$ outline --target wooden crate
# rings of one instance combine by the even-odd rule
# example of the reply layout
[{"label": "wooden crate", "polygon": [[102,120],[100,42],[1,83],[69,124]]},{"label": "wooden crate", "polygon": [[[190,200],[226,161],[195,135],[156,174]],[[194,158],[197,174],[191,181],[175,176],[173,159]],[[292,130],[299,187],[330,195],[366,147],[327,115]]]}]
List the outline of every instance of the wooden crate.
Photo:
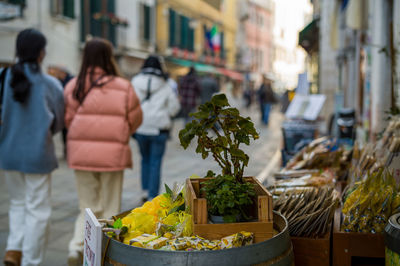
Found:
[{"label": "wooden crate", "polygon": [[330,266],[330,248],[331,234],[330,229],[327,234],[323,237],[319,238],[295,237],[291,237],[291,241],[292,241],[295,260],[295,265],[310,266],[318,265],[319,266]]},{"label": "wooden crate", "polygon": [[[344,232],[340,230],[342,213],[340,208],[338,208],[335,213],[334,222],[333,233],[332,256],[332,266],[348,266],[352,265],[352,260],[356,259],[365,258],[385,258],[385,253],[384,238],[383,234],[361,233],[349,232]],[[375,265],[371,262],[367,265]],[[380,261],[376,264],[380,266]]]},{"label": "wooden crate", "polygon": [[193,218],[193,230],[194,234],[211,240],[220,238],[243,231],[253,232],[255,237],[254,241],[257,243],[269,239],[273,236],[273,217],[272,196],[262,185],[258,180],[253,177],[248,177],[246,180],[255,184],[255,189],[257,196],[257,202],[255,203],[250,211],[253,216],[257,217],[257,221],[253,222],[230,223],[218,224],[212,224],[208,223],[207,201],[204,194],[201,191],[202,183],[210,178],[196,179],[186,179],[187,191],[187,198]]}]

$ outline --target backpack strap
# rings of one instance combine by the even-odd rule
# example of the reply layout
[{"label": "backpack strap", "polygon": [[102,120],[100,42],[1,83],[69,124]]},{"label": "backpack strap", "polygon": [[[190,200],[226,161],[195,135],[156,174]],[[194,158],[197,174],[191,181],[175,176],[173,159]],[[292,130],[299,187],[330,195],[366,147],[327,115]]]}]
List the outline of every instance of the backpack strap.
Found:
[{"label": "backpack strap", "polygon": [[4,68],[0,75],[0,126],[2,123],[1,116],[2,112],[3,102],[4,89],[4,85],[6,73],[8,68]]}]

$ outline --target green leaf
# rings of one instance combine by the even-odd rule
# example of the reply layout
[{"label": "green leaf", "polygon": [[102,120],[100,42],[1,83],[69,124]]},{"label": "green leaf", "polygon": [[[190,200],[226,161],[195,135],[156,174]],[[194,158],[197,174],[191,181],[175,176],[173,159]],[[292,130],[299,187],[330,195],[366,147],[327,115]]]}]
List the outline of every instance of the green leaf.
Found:
[{"label": "green leaf", "polygon": [[172,191],[166,183],[165,186],[166,193],[172,197],[173,196],[173,192]]},{"label": "green leaf", "polygon": [[205,111],[198,111],[200,112],[193,113],[193,115],[192,116],[198,119],[205,119],[209,117],[209,112]]},{"label": "green leaf", "polygon": [[211,103],[218,107],[222,107],[229,106],[229,103],[225,94],[216,94],[218,95],[214,95],[211,100]]},{"label": "green leaf", "polygon": [[116,229],[120,229],[122,226],[122,221],[119,217],[113,224],[113,228]]},{"label": "green leaf", "polygon": [[236,215],[224,215],[223,218],[224,222],[228,223],[232,223],[236,222]]},{"label": "green leaf", "polygon": [[175,207],[171,209],[168,213],[168,215],[175,212],[180,211],[184,211],[185,209],[185,204],[183,203],[182,205],[178,206]]},{"label": "green leaf", "polygon": [[231,151],[232,156],[235,157],[244,159],[246,158],[246,154],[241,150],[236,148],[232,148]]}]

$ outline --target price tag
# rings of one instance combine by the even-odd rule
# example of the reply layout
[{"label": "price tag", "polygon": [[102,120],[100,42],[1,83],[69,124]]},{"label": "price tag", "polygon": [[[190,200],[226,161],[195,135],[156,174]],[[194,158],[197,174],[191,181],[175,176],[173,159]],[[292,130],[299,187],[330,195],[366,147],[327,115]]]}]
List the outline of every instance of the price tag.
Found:
[{"label": "price tag", "polygon": [[84,253],[83,266],[101,266],[101,255],[102,233],[102,229],[100,224],[90,208],[86,208],[85,211],[84,235]]}]

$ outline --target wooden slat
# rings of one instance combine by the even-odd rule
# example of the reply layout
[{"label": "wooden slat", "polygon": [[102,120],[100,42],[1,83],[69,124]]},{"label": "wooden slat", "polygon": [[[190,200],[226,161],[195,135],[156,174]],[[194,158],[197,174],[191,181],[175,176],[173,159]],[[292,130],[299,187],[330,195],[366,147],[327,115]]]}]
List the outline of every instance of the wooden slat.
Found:
[{"label": "wooden slat", "polygon": [[191,180],[192,185],[195,193],[196,195],[200,195],[200,184],[199,180]]},{"label": "wooden slat", "polygon": [[197,208],[197,218],[198,216],[197,223],[200,224],[207,224],[208,222],[208,217],[207,204],[207,200],[203,198],[201,198],[196,200]]},{"label": "wooden slat", "polygon": [[254,233],[255,239],[254,238],[255,243],[261,242],[266,240],[272,238],[273,234],[273,224],[268,222],[248,222],[244,223],[235,223],[213,224],[194,224],[193,230],[195,234],[210,240],[220,239],[223,237],[237,233],[241,231],[245,231]]},{"label": "wooden slat", "polygon": [[258,202],[257,206],[258,212],[258,221],[268,222],[269,220],[269,216],[268,209],[269,207],[268,196],[258,196]]}]

